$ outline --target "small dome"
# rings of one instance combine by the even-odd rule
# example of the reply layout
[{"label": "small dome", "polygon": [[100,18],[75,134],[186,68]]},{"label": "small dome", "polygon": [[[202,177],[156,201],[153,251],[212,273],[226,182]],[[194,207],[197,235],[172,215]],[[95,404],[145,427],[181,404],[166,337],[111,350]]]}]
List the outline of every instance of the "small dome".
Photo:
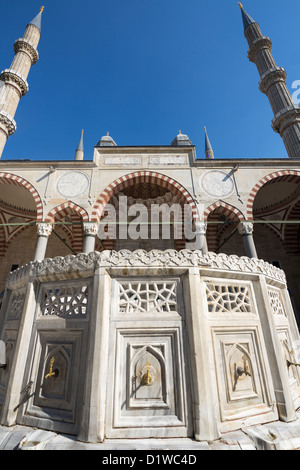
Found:
[{"label": "small dome", "polygon": [[171,145],[174,146],[192,146],[192,143],[187,135],[181,133],[181,131],[179,131],[179,133],[172,142]]},{"label": "small dome", "polygon": [[117,145],[114,140],[113,140],[111,136],[110,137],[108,132],[107,135],[102,137],[100,141],[98,142],[97,146],[107,146],[105,147],[112,146],[117,146]]}]

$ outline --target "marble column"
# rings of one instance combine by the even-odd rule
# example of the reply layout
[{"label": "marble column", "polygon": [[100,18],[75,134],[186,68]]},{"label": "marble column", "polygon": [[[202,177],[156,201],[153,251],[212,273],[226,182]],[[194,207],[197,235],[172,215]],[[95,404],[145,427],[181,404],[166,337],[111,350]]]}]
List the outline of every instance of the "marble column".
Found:
[{"label": "marble column", "polygon": [[242,237],[245,249],[246,255],[250,258],[257,258],[257,254],[254,242],[253,235],[253,224],[249,222],[241,222],[238,227],[239,232]]},{"label": "marble column", "polygon": [[52,229],[52,225],[49,223],[44,222],[46,223],[41,223],[37,224],[38,236],[35,255],[34,260],[37,261],[42,261],[45,257],[48,241],[49,236],[51,235]]},{"label": "marble column", "polygon": [[99,227],[97,223],[93,222],[84,222],[83,225],[84,235],[83,252],[87,254],[93,252],[95,249],[95,243],[98,230]]},{"label": "marble column", "polygon": [[197,249],[201,250],[203,255],[207,253],[208,251],[206,235],[207,229],[207,223],[203,222],[196,222],[196,241]]}]

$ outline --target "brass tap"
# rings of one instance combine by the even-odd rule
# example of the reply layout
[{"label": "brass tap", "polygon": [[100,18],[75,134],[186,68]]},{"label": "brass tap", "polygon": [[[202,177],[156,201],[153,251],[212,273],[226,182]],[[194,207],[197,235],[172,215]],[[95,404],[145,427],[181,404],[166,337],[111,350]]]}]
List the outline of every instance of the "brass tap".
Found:
[{"label": "brass tap", "polygon": [[55,361],[55,359],[53,356],[50,361],[50,366],[49,373],[45,376],[45,380],[46,379],[50,378],[54,376],[57,377],[58,373],[58,371],[57,370],[53,371],[53,365]]},{"label": "brass tap", "polygon": [[142,379],[142,383],[147,386],[149,386],[151,383],[152,379],[152,375],[150,374],[150,370],[151,364],[148,362],[147,361],[146,368],[147,366],[147,371],[144,375]]}]

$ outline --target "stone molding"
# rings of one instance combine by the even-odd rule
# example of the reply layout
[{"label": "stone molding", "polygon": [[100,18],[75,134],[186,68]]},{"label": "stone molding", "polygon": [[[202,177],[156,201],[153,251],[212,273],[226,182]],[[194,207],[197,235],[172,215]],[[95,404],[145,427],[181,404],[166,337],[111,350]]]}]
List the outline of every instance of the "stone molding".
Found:
[{"label": "stone molding", "polygon": [[21,97],[26,95],[29,91],[29,87],[27,81],[19,74],[13,70],[11,69],[5,69],[5,70],[1,72],[0,78],[3,82],[12,84],[17,87],[18,90],[21,96]]},{"label": "stone molding", "polygon": [[84,236],[96,236],[99,228],[99,226],[97,223],[93,222],[84,222],[83,224]]},{"label": "stone molding", "polygon": [[253,223],[249,222],[243,222],[238,225],[238,230],[241,235],[251,235],[253,234],[253,230],[254,228]]},{"label": "stone molding", "polygon": [[22,52],[26,53],[30,57],[32,64],[32,65],[36,64],[39,59],[39,54],[37,50],[36,50],[31,42],[24,38],[20,38],[14,42],[14,49],[15,53],[19,53]]},{"label": "stone molding", "polygon": [[281,134],[288,127],[297,123],[300,123],[300,105],[293,105],[286,108],[285,108],[275,115],[275,116],[272,121],[272,127],[275,132]]},{"label": "stone molding", "polygon": [[47,238],[51,235],[52,231],[53,228],[51,224],[47,223],[39,223],[38,225],[37,223],[37,228],[38,236],[45,237]]},{"label": "stone molding", "polygon": [[260,91],[266,95],[270,87],[279,82],[286,83],[287,74],[284,68],[280,67],[277,67],[270,69],[262,75],[259,85]]},{"label": "stone molding", "polygon": [[271,52],[272,48],[272,42],[270,38],[266,37],[261,37],[263,38],[259,38],[255,41],[253,43],[250,48],[248,52],[248,57],[251,62],[255,63],[258,52],[264,49],[269,49]]},{"label": "stone molding", "polygon": [[262,274],[282,283],[286,283],[285,273],[280,269],[264,261],[256,258],[240,257],[234,255],[218,254],[210,252],[204,255],[200,250],[165,250],[167,251],[153,250],[148,252],[144,250],[128,251],[130,250],[122,250],[118,251],[112,251],[94,252],[87,254],[82,253],[78,255],[69,255],[65,257],[58,257],[41,261],[33,261],[9,274],[7,281],[8,288],[13,289],[26,285],[29,277],[33,277],[37,278],[42,282],[50,281],[60,279],[74,279],[92,276],[97,268],[129,267],[136,268],[142,267],[146,268],[150,267],[165,268],[190,268],[194,267],[245,273]]},{"label": "stone molding", "polygon": [[0,111],[0,124],[1,124],[5,127],[6,133],[9,136],[14,134],[17,128],[17,126],[15,120],[7,113],[3,111]]}]

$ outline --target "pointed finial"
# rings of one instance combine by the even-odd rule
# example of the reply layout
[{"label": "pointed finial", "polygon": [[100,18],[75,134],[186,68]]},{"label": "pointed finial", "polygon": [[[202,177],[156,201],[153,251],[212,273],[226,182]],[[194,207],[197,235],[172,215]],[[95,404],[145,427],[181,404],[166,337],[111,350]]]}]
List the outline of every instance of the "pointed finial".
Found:
[{"label": "pointed finial", "polygon": [[248,27],[248,26],[254,23],[256,23],[254,19],[243,9],[243,6],[241,2],[239,2],[239,6],[241,10],[243,23],[244,27],[244,32]]},{"label": "pointed finial", "polygon": [[42,6],[37,16],[28,24],[36,26],[39,30],[41,32],[42,15],[43,9],[44,11],[44,6]]},{"label": "pointed finial", "polygon": [[209,159],[214,159],[214,153],[209,139],[207,133],[206,127],[204,127],[205,133],[205,150],[206,158]]},{"label": "pointed finial", "polygon": [[81,133],[81,137],[76,150],[75,153],[75,160],[83,160],[84,154],[84,147],[83,138],[84,130],[82,129]]},{"label": "pointed finial", "polygon": [[179,130],[179,134],[181,135],[181,130]]},{"label": "pointed finial", "polygon": [[109,136],[109,132],[107,132],[107,136]]}]

